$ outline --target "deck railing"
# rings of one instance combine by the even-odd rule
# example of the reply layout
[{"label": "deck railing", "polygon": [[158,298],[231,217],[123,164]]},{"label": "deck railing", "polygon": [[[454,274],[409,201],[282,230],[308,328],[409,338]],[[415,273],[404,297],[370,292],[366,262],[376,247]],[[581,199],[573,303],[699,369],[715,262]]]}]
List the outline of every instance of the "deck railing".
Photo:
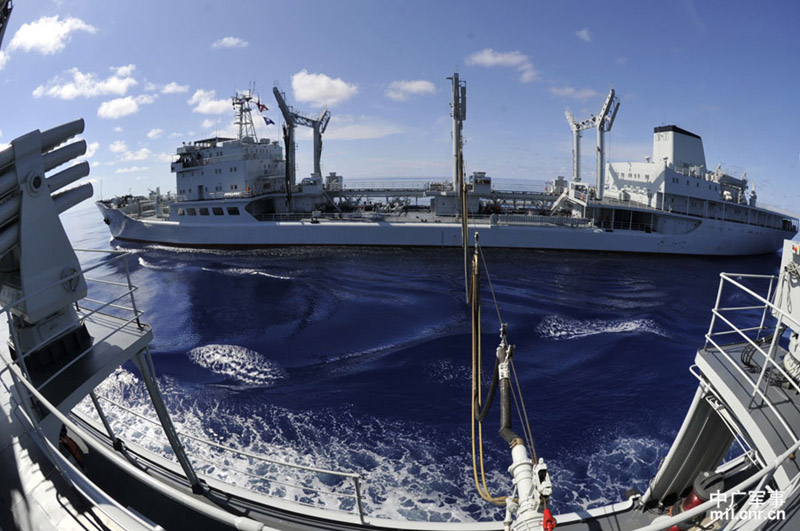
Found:
[{"label": "deck railing", "polygon": [[[248,484],[235,486],[249,489],[262,495],[276,497],[269,492],[273,490],[285,489],[285,495],[277,498],[285,500],[290,491],[294,491],[297,499],[288,501],[302,506],[354,514],[363,522],[364,512],[361,484],[363,478],[362,474],[344,472],[277,460],[209,440],[178,429],[179,435],[187,447],[187,453],[194,462],[199,473],[209,477],[214,477],[216,468],[227,472],[245,476]],[[123,415],[128,415],[146,423],[157,426],[159,422],[98,393],[99,400],[120,412],[120,420]],[[314,478],[322,478],[327,483],[338,483],[343,489],[337,490],[335,485],[328,489],[315,486],[311,483]],[[151,442],[160,445],[165,442],[154,437],[143,435]],[[206,457],[202,454],[211,454],[213,458]],[[275,485],[276,489],[269,489]]]},{"label": "deck railing", "polygon": [[[302,499],[289,501],[301,507],[312,507],[324,511],[336,511],[350,514],[355,521],[364,522],[364,501],[361,490],[362,475],[285,462],[217,443],[185,432],[178,432],[179,436],[188,448],[215,452],[220,459],[205,459],[206,471],[211,465],[249,476],[256,482],[271,483],[300,493],[309,499],[308,492],[314,492],[317,499],[309,502]],[[139,320],[143,314],[137,307],[134,295],[138,288],[133,286],[126,258],[131,254],[127,251],[104,251],[76,249],[77,253],[103,253],[112,256],[61,279],[55,285],[76,280],[83,274],[94,272],[122,261],[125,278],[120,281],[104,278],[85,277],[88,287],[99,286],[101,294],[98,298],[86,297],[74,304],[80,320],[98,316],[113,317],[117,322],[103,338],[94,338],[93,345],[104,341],[132,326],[142,331],[147,327]],[[63,458],[56,447],[45,438],[34,411],[29,406],[29,402],[25,401],[19,405],[30,427],[38,436],[57,469],[90,499],[96,500],[103,511],[103,504],[114,509],[108,511],[107,516],[124,528],[134,522],[144,529],[158,529],[121,506],[109,495],[92,483],[89,478]],[[72,418],[62,412],[41,393],[42,388],[90,353],[92,347],[81,352],[41,383],[34,384],[25,362],[29,355],[54,338],[68,331],[69,327],[51,333],[48,338],[23,352],[14,327],[10,326],[10,337],[17,356],[1,372],[8,371],[20,390],[25,387],[27,396],[38,404],[41,411],[47,411],[76,434],[84,431]],[[141,421],[161,426],[160,422],[144,416],[125,406],[93,392],[91,396],[95,411],[111,436],[112,432],[104,411],[100,409],[97,399]],[[242,518],[215,508],[209,509],[205,503],[197,502],[195,509],[216,520],[235,526],[242,523]],[[284,472],[280,475],[257,474],[252,471],[225,464],[233,455],[240,464],[260,463]],[[308,482],[311,477],[338,478],[344,490],[318,488]],[[11,323],[11,310],[53,287],[48,285],[0,309]],[[85,442],[93,449],[119,463],[108,446],[91,437],[84,437]],[[144,474],[147,478],[145,482],[157,490],[165,489],[156,479]],[[205,461],[199,452],[189,453],[189,458],[200,462]],[[82,417],[82,413],[75,409],[72,414]],[[292,483],[285,481],[290,475],[294,475]],[[142,475],[130,469],[129,474]],[[198,470],[203,472],[204,468],[201,462]]]},{"label": "deck railing", "polygon": [[[790,441],[786,449],[769,462],[764,462],[763,457],[748,451],[746,441],[739,441],[741,434],[723,418],[736,439],[747,453],[746,457],[760,468],[758,472],[726,491],[715,495],[708,501],[690,510],[640,529],[639,531],[660,531],[682,523],[689,522],[710,510],[722,513],[730,507],[735,514],[751,509],[760,511],[764,506],[749,498],[742,507],[736,506],[730,501],[747,492],[765,492],[779,468],[789,461],[794,461],[795,455],[800,449],[800,439],[769,397],[766,386],[770,385],[769,372],[777,373],[782,381],[788,382],[789,388],[800,394],[800,387],[778,362],[779,343],[784,323],[795,330],[800,330],[800,323],[773,302],[778,284],[785,278],[766,275],[722,273],[716,301],[706,338],[705,349],[713,348],[722,355],[721,359],[732,367],[744,382],[748,382],[750,395],[753,400],[759,399],[775,415],[782,429],[786,431]],[[740,352],[743,344],[751,347],[754,358],[757,354],[761,366],[758,377],[753,379],[731,352]],[[743,304],[722,305],[726,294],[725,287],[735,288],[750,301]],[[790,477],[783,491],[786,500],[790,499],[800,483],[800,472]],[[734,315],[758,322],[757,326],[742,326]],[[693,374],[703,382],[702,374],[693,370]],[[752,283],[759,283],[762,293],[753,287]]]}]

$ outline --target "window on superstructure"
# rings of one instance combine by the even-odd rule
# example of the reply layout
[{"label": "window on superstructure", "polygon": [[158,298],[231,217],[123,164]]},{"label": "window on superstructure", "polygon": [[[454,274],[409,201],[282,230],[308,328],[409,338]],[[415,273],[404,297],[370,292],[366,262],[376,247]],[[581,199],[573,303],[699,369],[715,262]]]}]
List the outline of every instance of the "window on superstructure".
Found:
[{"label": "window on superstructure", "polygon": [[199,210],[199,214],[202,216],[207,216],[209,215],[209,211],[208,208],[200,208]]},{"label": "window on superstructure", "polygon": [[188,208],[187,207],[186,212],[189,216],[195,216],[196,214],[196,209],[194,208]]},{"label": "window on superstructure", "polygon": [[221,216],[224,215],[224,212],[222,208],[220,207],[213,207],[212,210],[213,215],[217,216]]},{"label": "window on superstructure", "polygon": [[227,210],[229,215],[240,215],[240,213],[238,207],[228,207]]},{"label": "window on superstructure", "polygon": [[178,210],[177,208],[177,215],[180,216],[184,216],[185,214],[185,212],[183,208],[179,208]]}]

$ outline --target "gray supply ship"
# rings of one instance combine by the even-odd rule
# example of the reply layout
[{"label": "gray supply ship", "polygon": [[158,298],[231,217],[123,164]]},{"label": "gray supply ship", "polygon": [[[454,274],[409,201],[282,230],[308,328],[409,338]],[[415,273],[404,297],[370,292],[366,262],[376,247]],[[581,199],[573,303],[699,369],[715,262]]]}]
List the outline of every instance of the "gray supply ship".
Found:
[{"label": "gray supply ship", "polygon": [[[642,162],[604,163],[604,136],[612,127],[620,102],[612,89],[600,113],[578,123],[567,110],[567,118],[574,136],[572,181],[560,177],[549,183],[545,191],[505,190],[494,186],[486,172],[474,172],[466,178],[463,166],[454,163],[453,180],[392,187],[379,181],[369,186],[350,188],[339,174],[321,175],[322,136],[332,115],[326,110],[316,119],[294,111],[277,87],[272,90],[284,116],[284,150],[278,141],[257,138],[251,112],[252,92],[233,96],[238,138],[211,138],[180,146],[170,167],[176,176],[176,195],[154,192],[148,197],[129,196],[96,202],[114,239],[185,247],[235,248],[305,245],[462,247],[462,212],[468,213],[470,236],[479,230],[483,247],[554,249],[712,255],[741,255],[773,252],[797,232],[797,218],[756,206],[756,192],[748,192],[748,180],[707,168],[701,136],[672,125],[654,128],[653,155]],[[314,174],[297,182],[295,171],[294,129],[300,124],[314,129]],[[592,186],[580,179],[580,140],[583,130],[597,130],[597,182]],[[454,156],[461,150],[461,133],[466,113],[466,86],[454,73],[452,105]]]}]

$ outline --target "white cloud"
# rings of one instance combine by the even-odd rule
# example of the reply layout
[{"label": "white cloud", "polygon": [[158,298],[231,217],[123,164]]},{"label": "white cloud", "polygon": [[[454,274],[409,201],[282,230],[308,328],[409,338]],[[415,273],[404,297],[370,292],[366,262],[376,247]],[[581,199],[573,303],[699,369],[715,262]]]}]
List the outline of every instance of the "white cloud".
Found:
[{"label": "white cloud", "polygon": [[591,42],[592,40],[592,32],[588,29],[590,28],[583,28],[583,29],[576,31],[575,34],[578,38],[586,42]]},{"label": "white cloud", "polygon": [[161,91],[162,94],[166,94],[183,93],[187,92],[189,89],[188,85],[181,85],[176,82],[171,82],[164,86],[164,87]]},{"label": "white cloud", "polygon": [[141,95],[136,97],[129,96],[104,102],[100,106],[97,113],[98,117],[109,119],[115,119],[135,113],[139,111],[139,105],[152,103],[156,97],[149,95]]},{"label": "white cloud", "polygon": [[92,142],[87,144],[87,150],[85,154],[83,156],[84,159],[88,159],[92,158],[98,149],[99,147],[99,142]]},{"label": "white cloud", "polygon": [[0,70],[2,70],[7,62],[9,58],[9,57],[4,51],[0,50]]},{"label": "white cloud", "polygon": [[139,107],[135,99],[129,96],[129,97],[115,99],[102,103],[97,111],[97,115],[102,118],[111,119],[115,119],[138,112]]},{"label": "white cloud", "polygon": [[405,80],[401,81],[395,81],[390,84],[386,91],[386,96],[396,101],[405,101],[409,96],[429,93],[432,94],[436,91],[435,86],[432,82],[424,80]]},{"label": "white cloud", "polygon": [[250,45],[248,42],[242,39],[237,37],[230,36],[218,40],[214,42],[211,46],[213,48],[244,48]]},{"label": "white cloud", "polygon": [[115,70],[116,76],[127,77],[131,76],[133,72],[136,68],[134,64],[131,64],[123,66],[117,67],[112,67],[112,70]]},{"label": "white cloud", "polygon": [[119,133],[123,131],[123,128],[119,126],[117,126],[113,128],[113,131]]},{"label": "white cloud", "polygon": [[479,66],[488,68],[497,67],[515,68],[520,74],[520,81],[525,83],[535,81],[539,76],[528,56],[519,51],[503,52],[497,52],[490,48],[487,48],[472,54],[466,58],[466,65]]},{"label": "white cloud", "polygon": [[345,82],[340,78],[334,79],[324,74],[310,74],[304,69],[292,76],[292,85],[295,99],[300,102],[309,103],[313,106],[320,107],[325,105],[332,106],[342,102],[354,96],[358,91],[357,85]]},{"label": "white cloud", "polygon": [[171,163],[176,155],[169,153],[157,153],[152,155],[152,158],[156,159],[157,161],[162,162]]},{"label": "white cloud", "polygon": [[121,140],[116,140],[109,146],[109,150],[114,153],[122,153],[128,150],[128,148],[125,142]]},{"label": "white cloud", "polygon": [[72,33],[78,31],[85,31],[93,34],[97,32],[96,28],[77,18],[71,17],[61,20],[58,15],[50,17],[42,17],[34,22],[23,24],[15,34],[9,45],[7,50],[37,51],[42,54],[54,54],[63,50],[66,44],[71,38]]},{"label": "white cloud", "polygon": [[147,134],[147,137],[151,139],[156,139],[160,137],[163,133],[163,129],[153,128],[155,129],[151,129]]},{"label": "white cloud", "polygon": [[190,106],[195,105],[193,112],[204,114],[222,114],[228,112],[231,104],[227,99],[217,100],[215,99],[216,95],[215,90],[206,91],[202,89],[198,89],[194,94],[187,102]]},{"label": "white cloud", "polygon": [[147,159],[151,155],[151,151],[146,148],[142,148],[137,151],[127,151],[122,154],[121,160],[126,161],[139,161]]},{"label": "white cloud", "polygon": [[130,166],[132,167],[120,168],[118,168],[115,172],[120,174],[127,173],[133,173],[146,171],[150,169],[149,167]]},{"label": "white cloud", "polygon": [[82,73],[76,67],[66,71],[67,79],[57,76],[47,82],[47,86],[43,85],[38,86],[33,92],[34,98],[39,98],[44,95],[65,100],[72,100],[79,96],[84,97],[92,97],[100,95],[125,95],[129,88],[138,83],[131,75],[136,66],[128,65],[123,67],[112,67],[111,69],[114,73],[105,79],[100,79],[93,73]]},{"label": "white cloud", "polygon": [[396,125],[368,116],[334,115],[326,132],[325,137],[330,140],[358,140],[379,138],[395,134],[401,133],[402,129]]},{"label": "white cloud", "polygon": [[585,101],[589,99],[601,95],[597,91],[588,88],[580,89],[576,89],[570,86],[566,86],[564,87],[552,87],[549,89],[550,93],[556,96],[569,98],[581,101]]},{"label": "white cloud", "polygon": [[171,134],[170,132],[169,138],[179,138],[183,136],[182,133],[178,132],[172,132]]}]

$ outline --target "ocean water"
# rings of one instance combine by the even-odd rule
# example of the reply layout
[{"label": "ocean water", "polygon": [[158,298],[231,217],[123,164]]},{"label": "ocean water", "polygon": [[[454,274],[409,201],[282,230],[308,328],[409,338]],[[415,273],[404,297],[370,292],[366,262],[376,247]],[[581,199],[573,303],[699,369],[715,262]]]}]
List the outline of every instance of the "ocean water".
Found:
[{"label": "ocean water", "polygon": [[[164,396],[179,431],[282,462],[363,474],[364,509],[372,516],[434,521],[503,520],[503,511],[480,500],[472,480],[470,444],[470,315],[464,302],[461,253],[454,250],[294,248],[234,252],[186,250],[112,242],[97,210],[83,207],[62,217],[75,247],[126,250],[138,306],[154,329],[153,358]],[[487,250],[484,255],[511,343],[516,345],[515,361],[538,452],[548,463],[554,487],[553,512],[565,512],[623,500],[622,491],[634,486],[643,493],[679,427],[697,385],[688,368],[708,326],[721,271],[776,274],[780,255],[733,258],[679,257],[600,253]],[[351,482],[328,474],[308,473],[202,446],[185,437],[196,467],[206,473],[278,498],[344,511],[354,510]],[[152,416],[137,370],[126,365],[101,385],[100,394],[129,408],[127,412],[109,404],[107,410],[122,437],[169,457],[166,441],[154,426],[137,415]],[[483,426],[488,477],[493,494],[510,494],[509,453],[499,436],[498,404]],[[487,374],[498,338],[498,318],[484,279],[483,340]],[[124,280],[124,265],[91,254],[87,263],[103,263],[92,277]]]}]

